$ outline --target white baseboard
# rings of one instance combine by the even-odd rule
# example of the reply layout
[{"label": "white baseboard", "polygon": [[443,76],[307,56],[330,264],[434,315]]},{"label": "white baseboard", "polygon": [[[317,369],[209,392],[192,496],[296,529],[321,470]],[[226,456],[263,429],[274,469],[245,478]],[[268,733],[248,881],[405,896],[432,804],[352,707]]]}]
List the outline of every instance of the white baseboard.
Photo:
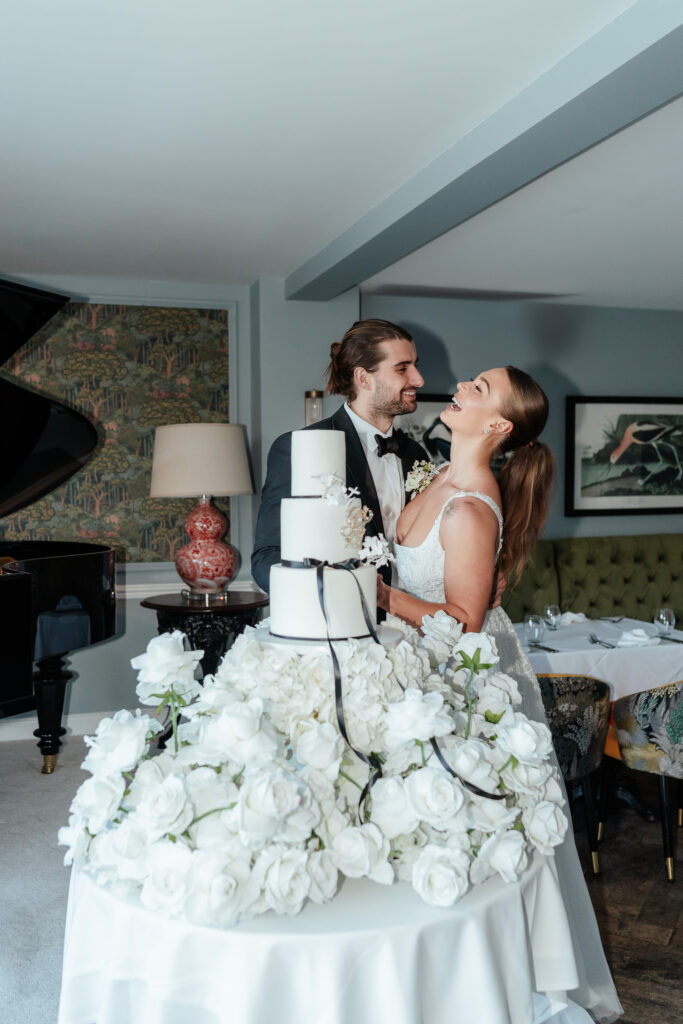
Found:
[{"label": "white baseboard", "polygon": [[[0,720],[0,741],[16,741],[34,738],[33,731],[38,727],[37,715],[30,713]],[[65,716],[62,723],[67,730],[67,735],[63,739],[68,739],[71,735],[75,736],[94,735],[98,724],[102,718],[114,716],[115,711],[101,712],[78,713]]]}]

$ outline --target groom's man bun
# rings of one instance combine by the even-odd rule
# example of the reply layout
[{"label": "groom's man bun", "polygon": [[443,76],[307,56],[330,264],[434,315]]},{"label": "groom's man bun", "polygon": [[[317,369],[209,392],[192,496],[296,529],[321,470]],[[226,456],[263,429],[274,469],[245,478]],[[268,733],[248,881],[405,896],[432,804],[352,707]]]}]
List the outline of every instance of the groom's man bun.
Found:
[{"label": "groom's man bun", "polygon": [[342,394],[351,402],[356,396],[354,377],[354,369],[360,366],[368,372],[373,372],[385,356],[379,347],[381,342],[396,340],[413,341],[412,335],[403,328],[383,319],[368,319],[355,322],[340,341],[334,342],[330,349],[330,363],[326,371],[327,381],[326,394]]}]

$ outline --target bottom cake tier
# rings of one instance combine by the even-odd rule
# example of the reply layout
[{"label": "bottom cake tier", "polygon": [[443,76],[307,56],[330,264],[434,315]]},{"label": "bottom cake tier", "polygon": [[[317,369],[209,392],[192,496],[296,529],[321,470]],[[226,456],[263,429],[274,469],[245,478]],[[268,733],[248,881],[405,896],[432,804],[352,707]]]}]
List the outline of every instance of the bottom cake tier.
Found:
[{"label": "bottom cake tier", "polygon": [[363,612],[359,591],[359,585],[364,596],[370,620],[374,626],[376,622],[376,569],[372,566],[364,566],[350,571],[325,567],[323,574],[324,599],[328,618],[327,624],[320,606],[315,568],[296,568],[276,564],[270,570],[270,631],[275,636],[302,639],[341,639],[369,636],[369,632]]}]

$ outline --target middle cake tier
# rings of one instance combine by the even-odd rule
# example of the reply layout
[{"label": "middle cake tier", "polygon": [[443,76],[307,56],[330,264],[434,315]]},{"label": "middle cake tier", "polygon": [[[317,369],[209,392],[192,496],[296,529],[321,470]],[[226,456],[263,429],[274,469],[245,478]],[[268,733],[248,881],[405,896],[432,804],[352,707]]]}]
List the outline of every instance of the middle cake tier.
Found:
[{"label": "middle cake tier", "polygon": [[301,561],[307,557],[329,562],[339,562],[358,557],[358,547],[354,547],[345,534],[349,528],[348,508],[360,509],[360,499],[347,499],[347,506],[335,505],[316,497],[306,498],[284,498],[281,503],[281,558],[286,561]]}]

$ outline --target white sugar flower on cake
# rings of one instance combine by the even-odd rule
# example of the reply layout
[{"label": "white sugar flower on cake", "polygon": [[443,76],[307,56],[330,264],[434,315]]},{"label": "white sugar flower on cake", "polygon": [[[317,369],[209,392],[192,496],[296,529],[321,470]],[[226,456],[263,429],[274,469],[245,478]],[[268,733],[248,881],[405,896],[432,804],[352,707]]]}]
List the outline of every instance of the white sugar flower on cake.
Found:
[{"label": "white sugar flower on cake", "polygon": [[396,560],[384,535],[370,537],[365,536],[359,552],[359,559],[364,564],[372,564],[378,568],[395,562]]}]

